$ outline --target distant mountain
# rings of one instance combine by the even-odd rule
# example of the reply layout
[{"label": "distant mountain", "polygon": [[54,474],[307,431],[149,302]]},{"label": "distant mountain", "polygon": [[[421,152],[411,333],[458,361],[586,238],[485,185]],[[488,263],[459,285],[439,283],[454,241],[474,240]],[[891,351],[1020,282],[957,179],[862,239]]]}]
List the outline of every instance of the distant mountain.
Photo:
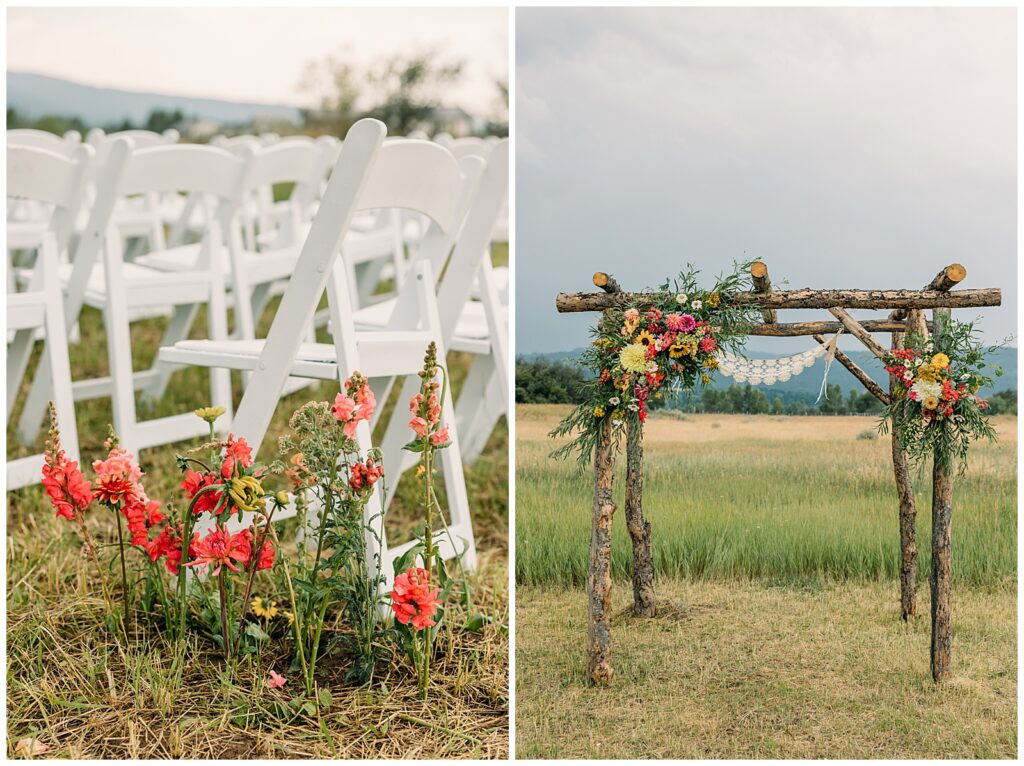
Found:
[{"label": "distant mountain", "polygon": [[[764,391],[770,399],[780,396],[784,401],[799,399],[814,401],[819,394],[824,368],[824,359],[818,359],[813,366],[786,382],[779,382],[771,386],[761,385],[755,387]],[[1018,349],[1014,347],[1002,347],[993,354],[991,363],[992,367],[1002,367],[1003,377],[995,378],[993,387],[979,392],[983,397],[999,391],[1017,388],[1017,371]],[[887,375],[878,359],[868,351],[844,351],[845,354],[869,374],[871,378],[884,387],[888,386]],[[860,392],[864,390],[860,382],[839,363],[834,362],[829,370],[828,381],[829,385],[839,385],[845,394],[852,388]],[[571,363],[578,358],[583,349],[578,348],[571,351],[520,355],[525,360],[559,361]],[[777,354],[766,353],[747,349],[747,358],[758,359],[779,357],[800,352],[788,350]],[[711,387],[719,389],[727,388],[735,381],[723,375],[716,375]]]},{"label": "distant mountain", "polygon": [[257,118],[300,121],[299,109],[277,105],[227,101],[93,87],[65,80],[32,73],[7,71],[7,106],[30,118],[54,115],[80,118],[88,125],[104,125],[129,120],[135,123],[142,123],[154,109],[169,111],[180,109],[186,116],[226,124],[246,124]]}]

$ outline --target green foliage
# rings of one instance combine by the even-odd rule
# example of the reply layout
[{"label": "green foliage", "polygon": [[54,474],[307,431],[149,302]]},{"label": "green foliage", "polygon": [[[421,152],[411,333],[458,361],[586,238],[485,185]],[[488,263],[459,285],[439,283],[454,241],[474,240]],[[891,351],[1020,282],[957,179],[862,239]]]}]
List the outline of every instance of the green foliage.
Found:
[{"label": "green foliage", "polygon": [[550,362],[542,360],[530,361],[520,358],[516,362],[515,393],[516,403],[566,403],[581,404],[585,399],[585,377],[582,369],[578,366],[562,362]]}]

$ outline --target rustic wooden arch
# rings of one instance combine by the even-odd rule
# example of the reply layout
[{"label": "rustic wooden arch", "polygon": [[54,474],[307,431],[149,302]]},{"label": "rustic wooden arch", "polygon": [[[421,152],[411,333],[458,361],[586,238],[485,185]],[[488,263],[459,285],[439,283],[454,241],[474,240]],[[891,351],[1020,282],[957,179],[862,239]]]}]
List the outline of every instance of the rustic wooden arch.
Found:
[{"label": "rustic wooden arch", "polygon": [[[1000,289],[951,290],[967,276],[961,263],[948,266],[921,290],[773,290],[766,265],[759,260],[751,265],[753,291],[739,295],[739,302],[761,306],[763,322],[752,326],[746,334],[762,336],[810,336],[823,345],[827,336],[842,330],[857,338],[871,352],[881,358],[888,352],[871,337],[872,332],[891,332],[891,348],[902,348],[905,334],[912,332],[924,336],[939,329],[953,309],[1001,305]],[[615,451],[611,419],[606,418],[595,453],[595,473],[588,592],[588,678],[596,685],[608,685],[613,675],[609,621],[611,590],[611,531],[615,504],[612,496]],[[949,677],[951,648],[951,559],[950,536],[953,475],[936,466],[933,471],[931,605],[931,673],[937,683]],[[643,517],[643,425],[629,421],[627,426],[625,514],[633,551],[633,614],[638,617],[653,617],[656,613],[650,523]],[[907,620],[916,614],[917,549],[915,535],[916,509],[908,462],[893,432],[892,457],[899,504],[901,619]],[[641,304],[649,294],[624,292],[610,274],[597,272],[592,280],[602,293],[558,293],[555,306],[559,312],[603,311]],[[896,382],[891,376],[887,393],[847,356],[837,350],[834,359],[849,370],[873,396],[888,405]],[[776,310],[786,308],[827,308],[837,321],[778,323]],[[846,312],[849,308],[891,309],[887,319],[857,322]],[[932,309],[932,322],[925,321],[924,309]]]}]

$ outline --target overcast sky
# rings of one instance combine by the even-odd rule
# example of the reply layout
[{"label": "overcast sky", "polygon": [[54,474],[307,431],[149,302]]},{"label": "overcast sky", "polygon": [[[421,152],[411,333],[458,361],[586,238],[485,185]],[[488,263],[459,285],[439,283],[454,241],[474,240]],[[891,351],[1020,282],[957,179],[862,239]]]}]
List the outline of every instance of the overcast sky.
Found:
[{"label": "overcast sky", "polygon": [[[558,315],[553,308],[555,292],[588,289],[593,271],[610,270],[626,288],[652,287],[690,260],[710,277],[735,261],[758,256],[766,261],[776,286],[831,288],[920,288],[946,264],[961,261],[969,271],[964,287],[1003,287],[1003,307],[983,311],[986,339],[995,341],[1016,330],[1017,239],[1015,10],[1011,9],[532,9],[516,11],[517,286],[516,339],[518,353],[565,350],[585,345],[593,315]],[[766,351],[799,349],[814,341],[762,339],[749,345]],[[830,317],[823,312],[789,311],[780,315],[788,322]],[[966,310],[960,316],[972,319],[983,310]]]},{"label": "overcast sky", "polygon": [[298,88],[306,62],[339,53],[360,66],[394,55],[432,47],[467,64],[462,82],[452,90],[450,101],[479,116],[488,117],[501,108],[495,80],[508,78],[508,11],[502,8],[24,8],[7,10],[7,68],[35,72],[97,86],[179,95],[302,106],[309,100]]}]

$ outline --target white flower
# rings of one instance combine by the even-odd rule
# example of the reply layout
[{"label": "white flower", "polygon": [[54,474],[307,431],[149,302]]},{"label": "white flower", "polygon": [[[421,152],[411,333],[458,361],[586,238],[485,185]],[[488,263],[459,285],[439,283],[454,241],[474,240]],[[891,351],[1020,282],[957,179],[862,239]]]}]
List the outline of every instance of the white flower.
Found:
[{"label": "white flower", "polygon": [[698,300],[695,300],[690,304],[692,309],[697,310],[701,309],[702,305],[702,301]]},{"label": "white flower", "polygon": [[612,397],[609,401],[609,403],[613,406],[617,406],[620,402],[620,401],[619,397]]},{"label": "white flower", "polygon": [[658,363],[652,360],[648,365],[647,372],[653,373],[658,371]]},{"label": "white flower", "polygon": [[612,420],[613,426],[619,427],[623,425],[624,421],[620,419],[614,419]]},{"label": "white flower", "polygon": [[942,386],[939,382],[927,381],[922,379],[915,382],[911,387],[911,391],[917,394],[919,399],[923,400],[930,397],[940,398],[942,391]]},{"label": "white flower", "polygon": [[683,293],[676,294],[676,300],[677,304],[681,305],[685,305],[688,299],[687,295]]},{"label": "white flower", "polygon": [[627,404],[627,409],[635,412],[639,410],[639,406],[636,404],[629,404],[628,406]]}]

